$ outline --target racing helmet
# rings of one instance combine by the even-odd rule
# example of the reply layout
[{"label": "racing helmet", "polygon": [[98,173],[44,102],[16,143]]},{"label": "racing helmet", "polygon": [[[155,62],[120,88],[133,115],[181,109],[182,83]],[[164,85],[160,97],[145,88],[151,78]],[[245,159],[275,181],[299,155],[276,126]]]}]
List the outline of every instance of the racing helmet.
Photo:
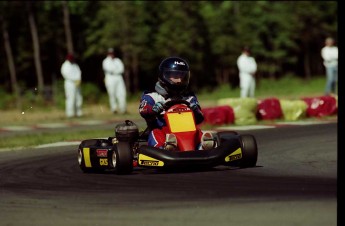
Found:
[{"label": "racing helmet", "polygon": [[190,75],[190,71],[188,63],[184,59],[177,57],[170,57],[166,58],[160,63],[159,68],[159,73],[158,80],[160,83],[166,90],[169,94],[179,94],[183,92],[187,87],[189,83]]}]

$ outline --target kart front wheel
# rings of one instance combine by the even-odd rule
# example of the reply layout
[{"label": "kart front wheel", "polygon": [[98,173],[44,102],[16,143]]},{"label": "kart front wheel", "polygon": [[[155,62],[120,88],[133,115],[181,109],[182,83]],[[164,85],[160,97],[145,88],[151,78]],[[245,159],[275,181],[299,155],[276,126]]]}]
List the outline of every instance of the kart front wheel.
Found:
[{"label": "kart front wheel", "polygon": [[221,146],[223,142],[233,139],[237,139],[238,135],[238,133],[234,131],[223,131],[216,133],[218,147],[220,144]]},{"label": "kart front wheel", "polygon": [[240,163],[240,167],[243,168],[252,167],[256,166],[257,158],[258,153],[256,140],[254,136],[249,134],[245,134],[247,135],[241,135],[240,138],[242,150],[242,158]]},{"label": "kart front wheel", "polygon": [[119,142],[114,148],[112,152],[111,159],[111,167],[114,168],[116,173],[119,174],[128,174],[132,173],[133,169],[133,157],[131,147],[129,143],[127,142]]}]

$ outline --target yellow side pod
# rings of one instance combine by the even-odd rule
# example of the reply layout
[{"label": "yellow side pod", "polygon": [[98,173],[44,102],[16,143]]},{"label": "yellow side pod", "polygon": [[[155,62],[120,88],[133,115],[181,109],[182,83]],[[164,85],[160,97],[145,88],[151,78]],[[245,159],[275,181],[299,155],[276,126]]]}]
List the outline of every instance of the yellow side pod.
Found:
[{"label": "yellow side pod", "polygon": [[150,157],[143,154],[139,154],[138,159],[138,163],[139,165],[148,166],[155,166],[160,167],[164,166],[164,162]]},{"label": "yellow side pod", "polygon": [[90,157],[90,148],[83,148],[83,155],[84,159],[85,167],[91,168],[92,167]]},{"label": "yellow side pod", "polygon": [[228,162],[237,160],[242,158],[242,152],[241,148],[238,148],[238,149],[229,155],[225,157],[225,162]]}]

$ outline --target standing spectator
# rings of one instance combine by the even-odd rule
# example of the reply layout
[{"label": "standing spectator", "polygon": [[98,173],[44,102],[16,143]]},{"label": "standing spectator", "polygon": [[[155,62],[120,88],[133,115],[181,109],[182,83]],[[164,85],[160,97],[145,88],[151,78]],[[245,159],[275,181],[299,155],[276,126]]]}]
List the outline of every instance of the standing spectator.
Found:
[{"label": "standing spectator", "polygon": [[325,45],[322,49],[321,51],[321,55],[324,61],[323,63],[325,67],[326,71],[326,78],[325,95],[329,95],[331,92],[336,93],[336,85],[338,77],[338,49],[334,44],[334,39],[330,37],[327,37],[325,41]]},{"label": "standing spectator", "polygon": [[66,59],[62,65],[61,68],[61,73],[64,79],[65,79],[64,83],[65,95],[66,98],[65,103],[65,112],[67,117],[69,118],[77,116],[78,117],[82,116],[82,108],[81,110],[83,98],[82,100],[82,98],[80,86],[81,82],[81,75],[82,73],[79,66],[78,65],[75,61],[73,54],[69,53],[68,55],[67,53]]},{"label": "standing spectator", "polygon": [[239,70],[240,90],[241,89],[240,93],[240,97],[242,98],[247,97],[254,97],[255,93],[256,83],[255,78],[255,74],[257,70],[257,65],[255,59],[251,56],[251,52],[249,48],[248,47],[244,47],[242,51],[242,54],[238,57],[237,61],[237,65]]},{"label": "standing spectator", "polygon": [[124,69],[124,65],[122,61],[115,54],[114,49],[109,47],[107,57],[103,61],[102,66],[105,76],[105,80],[104,80],[106,88],[109,98],[109,102],[111,111],[115,114],[118,112],[123,115],[126,111],[126,89],[123,77]]}]

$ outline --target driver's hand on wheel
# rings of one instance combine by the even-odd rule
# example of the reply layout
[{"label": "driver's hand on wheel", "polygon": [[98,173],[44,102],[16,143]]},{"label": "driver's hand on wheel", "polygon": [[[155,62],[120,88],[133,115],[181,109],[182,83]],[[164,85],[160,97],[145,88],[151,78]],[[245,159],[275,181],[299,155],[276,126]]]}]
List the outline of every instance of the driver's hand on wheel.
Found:
[{"label": "driver's hand on wheel", "polygon": [[152,108],[153,111],[159,114],[160,113],[164,110],[163,103],[161,102],[156,102]]},{"label": "driver's hand on wheel", "polygon": [[192,103],[191,102],[190,107],[193,111],[198,110],[199,107],[198,104],[194,103]]}]

